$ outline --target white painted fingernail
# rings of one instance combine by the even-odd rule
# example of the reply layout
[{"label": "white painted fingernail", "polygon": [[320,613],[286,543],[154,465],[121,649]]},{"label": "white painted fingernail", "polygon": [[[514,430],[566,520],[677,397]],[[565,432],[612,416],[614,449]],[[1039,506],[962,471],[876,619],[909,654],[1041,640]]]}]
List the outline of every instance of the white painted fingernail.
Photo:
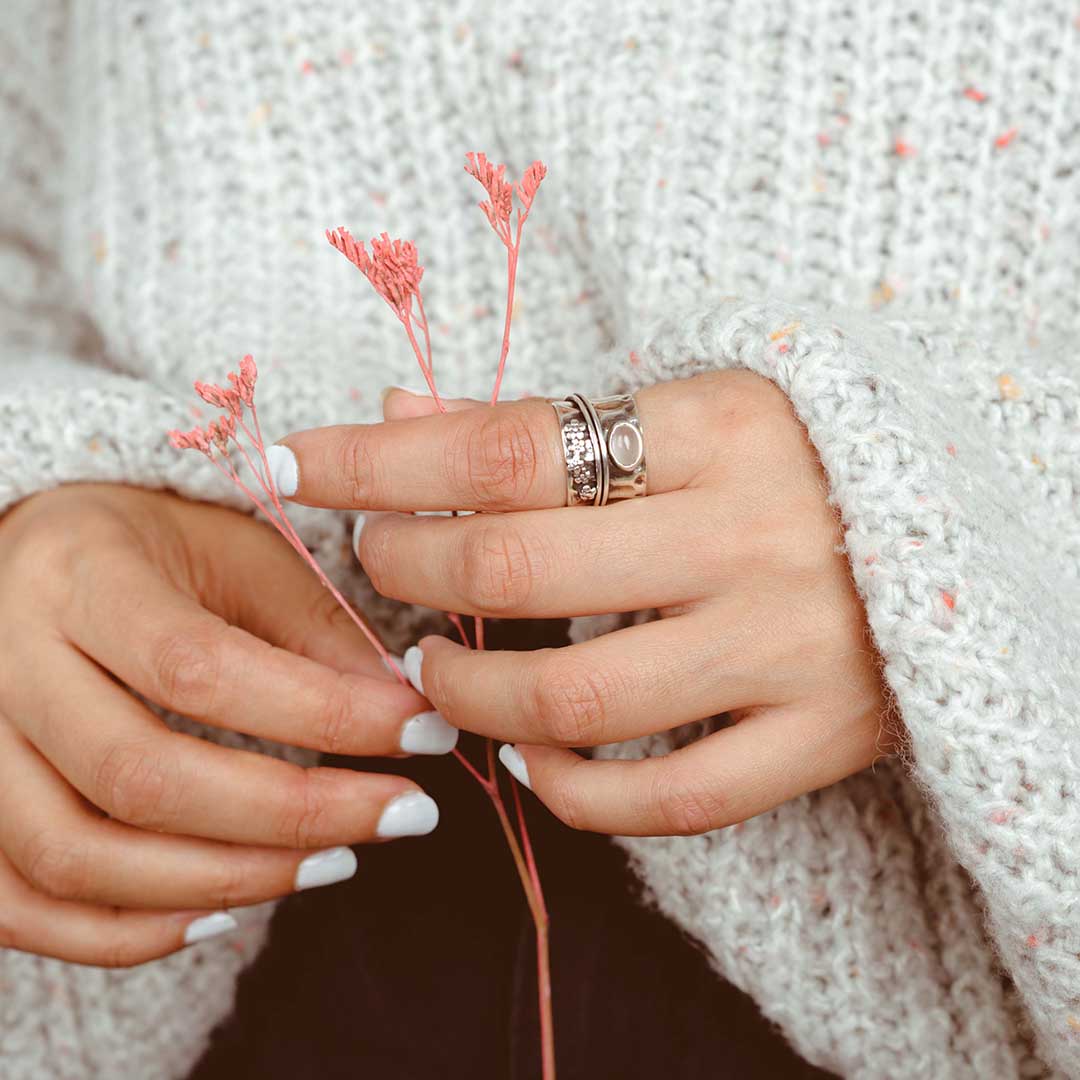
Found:
[{"label": "white painted fingernail", "polygon": [[274,444],[266,448],[267,461],[270,469],[272,484],[280,496],[289,497],[294,496],[298,488],[298,466],[296,456],[287,446],[280,444]]},{"label": "white painted fingernail", "polygon": [[424,694],[421,673],[423,655],[420,647],[413,645],[405,653],[403,659],[403,669],[404,673],[418,693]]},{"label": "white painted fingernail", "polygon": [[400,735],[400,746],[403,751],[414,754],[435,755],[447,754],[455,748],[459,735],[459,730],[447,723],[438,712],[431,711],[416,715],[406,722]]},{"label": "white painted fingernail", "polygon": [[357,859],[355,854],[350,848],[341,846],[324,850],[307,857],[298,866],[295,881],[295,889],[299,891],[326,886],[348,880],[355,875],[357,868]]},{"label": "white painted fingernail", "polygon": [[414,516],[430,516],[449,517],[453,516],[453,511],[445,510],[436,510],[432,511],[414,511]]},{"label": "white painted fingernail", "polygon": [[355,520],[352,533],[352,547],[355,555],[359,560],[359,542],[361,534],[365,524],[366,518],[363,513],[359,513]]},{"label": "white painted fingernail", "polygon": [[184,936],[184,945],[191,945],[238,929],[238,921],[227,912],[217,912],[196,919],[187,926]]},{"label": "white painted fingernail", "polygon": [[500,748],[498,754],[500,761],[517,781],[531,790],[531,786],[527,766],[521,754],[513,745],[503,744]]},{"label": "white painted fingernail", "polygon": [[386,806],[379,820],[376,831],[377,837],[384,838],[425,835],[434,830],[439,820],[439,809],[434,800],[424,792],[411,792],[394,799]]}]

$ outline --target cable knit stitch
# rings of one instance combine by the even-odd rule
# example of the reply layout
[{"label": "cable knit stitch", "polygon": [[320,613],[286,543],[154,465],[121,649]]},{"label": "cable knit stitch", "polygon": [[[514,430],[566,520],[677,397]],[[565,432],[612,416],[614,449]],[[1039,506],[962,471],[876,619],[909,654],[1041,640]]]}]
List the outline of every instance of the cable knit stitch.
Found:
[{"label": "cable knit stitch", "polygon": [[[482,394],[490,381],[500,333],[502,268],[459,162],[478,148],[515,169],[540,156],[551,169],[524,251],[506,394],[608,390],[730,365],[772,378],[788,395],[824,462],[855,577],[906,733],[905,762],[890,761],[743,824],[700,837],[623,839],[655,903],[705,947],[717,970],[750,992],[806,1058],[849,1077],[1080,1077],[1080,891],[1076,866],[1080,761],[1076,627],[1080,596],[1080,427],[1073,341],[1080,326],[1080,26],[1072,0],[870,5],[833,0],[495,4],[490,0],[382,5],[200,2],[164,6],[118,0],[15,0],[0,37],[0,510],[49,485],[84,480],[128,482],[240,505],[209,468],[166,447],[164,429],[192,423],[190,384],[255,353],[267,432],[378,416],[378,386],[417,379],[400,331],[321,241],[327,225],[410,236],[421,250],[440,381],[445,392]],[[0,954],[0,1078],[182,1077],[229,1006],[235,975],[261,944],[269,905],[252,913],[245,933],[130,972],[92,970],[10,952]],[[429,615],[378,601],[348,558],[344,516],[297,509],[297,524],[328,567],[401,647]],[[600,751],[605,755],[659,754],[701,730],[697,726]],[[616,624],[611,620],[576,620],[577,638]]]}]

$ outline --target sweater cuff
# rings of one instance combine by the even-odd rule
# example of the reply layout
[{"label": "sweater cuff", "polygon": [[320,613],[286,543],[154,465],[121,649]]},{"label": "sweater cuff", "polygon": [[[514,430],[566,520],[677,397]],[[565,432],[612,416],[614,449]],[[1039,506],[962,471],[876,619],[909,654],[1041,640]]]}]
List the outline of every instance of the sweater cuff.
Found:
[{"label": "sweater cuff", "polygon": [[[910,867],[913,880],[877,878],[883,907],[909,911],[926,929],[912,932],[920,947],[947,967],[961,917],[974,929],[981,921],[1018,992],[1042,1057],[1071,1074],[1080,1074],[1077,983],[1080,936],[1080,872],[1068,857],[1080,832],[1080,731],[1072,708],[1080,698],[1080,647],[1075,630],[1080,599],[1076,568],[1080,512],[1068,478],[1075,477],[1077,387],[1021,354],[957,329],[817,311],[780,303],[725,300],[706,309],[663,319],[634,344],[605,356],[600,373],[607,392],[722,368],[743,367],[770,379],[786,393],[819,454],[843,523],[845,548],[907,737],[906,765],[946,840],[949,855],[934,849],[934,825],[918,824],[914,811],[891,825],[893,864],[901,848],[924,852]],[[799,1047],[816,1045],[797,1017],[778,1015],[758,969],[749,970],[704,899],[716,881],[665,883],[665,848],[649,841],[626,841],[660,903],[706,942],[726,975],[753,992]],[[866,784],[861,773],[833,790],[793,802],[773,815],[810,835],[808,812],[827,832],[817,853],[826,862],[834,848],[866,848],[869,839],[855,821],[821,820],[826,806],[857,796],[891,801],[882,767]],[[906,891],[917,886],[918,859],[952,857],[977,885],[977,896],[967,899],[954,884],[963,878],[939,860],[933,880],[955,897],[953,906],[919,905]],[[988,969],[970,984],[1010,1031],[997,975]],[[799,930],[773,914],[767,932],[778,946],[797,947]],[[724,831],[703,842],[719,860],[740,838]],[[805,861],[806,851],[776,850],[777,866]],[[860,1011],[858,987],[853,980],[845,1009]],[[765,826],[752,830],[760,850],[771,842]],[[991,1045],[969,1031],[973,1052]]]}]

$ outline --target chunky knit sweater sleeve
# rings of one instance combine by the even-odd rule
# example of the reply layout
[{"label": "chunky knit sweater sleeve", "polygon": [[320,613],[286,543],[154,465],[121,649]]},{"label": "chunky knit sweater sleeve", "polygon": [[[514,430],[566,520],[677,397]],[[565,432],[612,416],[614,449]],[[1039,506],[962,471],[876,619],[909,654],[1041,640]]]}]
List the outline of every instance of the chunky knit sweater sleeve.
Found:
[{"label": "chunky knit sweater sleeve", "polygon": [[[166,444],[165,431],[188,419],[188,405],[179,395],[111,365],[106,348],[63,267],[65,243],[86,232],[83,224],[73,221],[65,200],[72,141],[65,98],[74,89],[61,74],[69,65],[70,29],[67,5],[56,0],[22,5],[0,25],[0,218],[0,513],[25,496],[65,482],[88,480],[168,486],[203,498],[216,489],[204,470],[181,458]],[[104,237],[91,235],[91,257],[105,258]]]},{"label": "chunky knit sweater sleeve", "polygon": [[[1025,355],[984,340],[977,328],[834,313],[822,308],[727,298],[660,319],[618,351],[609,354],[604,380],[630,388],[715,367],[746,367],[784,389],[821,457],[843,525],[845,548],[906,734],[905,762],[880,766],[733,828],[690,840],[624,839],[658,905],[705,945],[721,972],[753,995],[807,1057],[846,1076],[1045,1076],[1048,1062],[1070,1076],[1080,1075],[1080,878],[1077,866],[1080,806],[1080,373],[1071,354]],[[605,750],[611,757],[663,752],[678,743],[677,733]]]}]

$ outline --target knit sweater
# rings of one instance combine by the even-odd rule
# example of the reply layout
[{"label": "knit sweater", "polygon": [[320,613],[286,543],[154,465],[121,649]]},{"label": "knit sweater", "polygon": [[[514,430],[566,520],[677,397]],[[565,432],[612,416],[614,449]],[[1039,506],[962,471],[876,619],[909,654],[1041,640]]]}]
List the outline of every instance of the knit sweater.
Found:
[{"label": "knit sweater", "polygon": [[[718,972],[751,994],[806,1059],[849,1077],[1080,1077],[1080,581],[1080,367],[1070,346],[1080,326],[1080,31],[1074,0],[869,5],[842,0],[624,0],[619,4],[471,1],[397,4],[10,0],[0,27],[0,510],[54,484],[105,479],[243,506],[201,458],[169,449],[165,429],[191,425],[192,380],[218,377],[248,351],[260,362],[260,411],[271,438],[306,426],[377,419],[380,386],[418,381],[401,329],[321,238],[324,227],[347,224],[359,238],[385,230],[418,243],[442,390],[481,396],[490,385],[500,336],[504,264],[461,166],[466,150],[482,150],[517,173],[535,157],[550,168],[525,239],[505,395],[609,391],[722,367],[749,367],[782,387],[820,455],[844,529],[844,545],[906,737],[903,755],[742,824],[698,837],[621,839],[654,902],[705,949]],[[235,976],[261,945],[269,905],[251,914],[243,933],[128,972],[81,968],[16,952],[0,953],[0,1078],[182,1077],[230,1006]],[[347,515],[299,509],[294,516],[308,543],[399,649],[413,639],[426,616],[376,598],[347,554]],[[693,727],[598,751],[611,757],[663,752],[697,734]],[[611,627],[615,619],[577,620],[576,638]]]}]

